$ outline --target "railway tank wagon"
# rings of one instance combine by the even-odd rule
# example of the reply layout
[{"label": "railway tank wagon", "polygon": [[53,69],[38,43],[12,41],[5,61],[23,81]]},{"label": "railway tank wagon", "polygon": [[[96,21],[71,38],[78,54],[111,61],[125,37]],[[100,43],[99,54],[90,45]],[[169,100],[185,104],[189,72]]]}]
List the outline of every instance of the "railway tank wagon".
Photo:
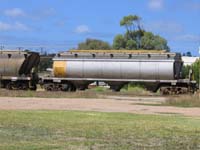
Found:
[{"label": "railway tank wagon", "polygon": [[37,75],[36,69],[39,64],[40,60],[40,58],[39,54],[34,52],[16,51],[0,51],[0,82],[1,88],[6,88],[10,90],[14,89],[17,90],[28,90],[26,89],[36,90],[36,86],[38,78]]},{"label": "railway tank wagon", "polygon": [[113,91],[118,91],[126,84],[131,82],[148,83],[153,83],[153,87],[155,87],[151,90],[155,92],[159,89],[166,93],[173,89],[176,93],[183,93],[188,90],[187,85],[191,83],[187,80],[181,80],[181,74],[183,62],[182,63],[181,55],[176,53],[139,53],[131,51],[125,52],[117,52],[117,53],[97,51],[71,51],[69,52],[61,53],[53,59],[53,78],[49,78],[43,79],[45,90],[60,90],[73,91],[77,88],[83,90],[87,88],[90,83],[97,81],[102,81],[106,83],[110,86]]}]

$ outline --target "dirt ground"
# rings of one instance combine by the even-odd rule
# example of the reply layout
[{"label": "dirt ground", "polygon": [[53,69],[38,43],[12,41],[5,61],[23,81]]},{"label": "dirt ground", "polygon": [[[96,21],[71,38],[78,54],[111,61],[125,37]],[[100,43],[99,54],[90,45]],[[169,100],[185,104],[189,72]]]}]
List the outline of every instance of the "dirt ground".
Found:
[{"label": "dirt ground", "polygon": [[200,108],[184,108],[174,107],[162,106],[156,105],[166,100],[165,97],[126,97],[110,96],[106,99],[96,99],[64,98],[18,98],[0,97],[0,110],[73,110],[88,111],[111,112],[122,112],[142,114],[164,114],[168,115],[173,114],[188,116],[191,116],[200,117]]}]

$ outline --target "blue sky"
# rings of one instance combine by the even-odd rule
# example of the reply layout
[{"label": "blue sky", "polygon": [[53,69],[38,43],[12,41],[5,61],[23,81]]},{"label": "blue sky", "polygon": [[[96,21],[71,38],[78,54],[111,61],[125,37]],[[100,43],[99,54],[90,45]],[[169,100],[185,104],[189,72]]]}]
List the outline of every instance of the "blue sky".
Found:
[{"label": "blue sky", "polygon": [[142,22],[144,29],[148,30],[160,35],[168,40],[169,45],[172,51],[177,52],[184,52],[191,51],[194,55],[198,55],[198,48],[200,44],[200,0],[0,0],[0,45],[4,45],[7,48],[11,48],[22,47],[33,50],[38,50],[42,47],[50,52],[61,51],[76,47],[78,43],[83,41],[87,38],[92,38],[104,40],[111,44],[115,35],[126,32],[124,28],[120,27],[119,22],[122,17],[126,15],[133,14],[139,15],[142,19]]}]

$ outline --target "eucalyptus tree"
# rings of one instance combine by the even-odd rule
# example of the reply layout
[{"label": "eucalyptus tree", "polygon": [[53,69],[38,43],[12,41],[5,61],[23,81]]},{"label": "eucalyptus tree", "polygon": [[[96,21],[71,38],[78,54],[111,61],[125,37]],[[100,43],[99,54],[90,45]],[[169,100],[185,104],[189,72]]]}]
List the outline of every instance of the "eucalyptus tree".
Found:
[{"label": "eucalyptus tree", "polygon": [[[126,29],[126,36],[127,34],[126,38],[128,39],[126,39],[130,44],[130,40],[134,40],[135,42],[136,40],[137,48],[137,49],[141,48],[141,38],[143,35],[144,31],[141,26],[141,18],[139,16],[135,15],[127,15],[129,16],[124,16],[120,22],[120,26],[124,26]],[[131,42],[133,46],[133,42],[131,41]]]}]

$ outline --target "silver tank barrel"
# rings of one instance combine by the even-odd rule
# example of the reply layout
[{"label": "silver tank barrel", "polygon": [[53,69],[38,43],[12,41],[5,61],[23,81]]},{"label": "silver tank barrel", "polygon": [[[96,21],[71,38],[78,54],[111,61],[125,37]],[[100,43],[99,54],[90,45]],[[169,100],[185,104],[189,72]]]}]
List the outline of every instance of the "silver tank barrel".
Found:
[{"label": "silver tank barrel", "polygon": [[17,51],[0,51],[0,75],[3,76],[13,76],[26,75],[30,73],[32,68],[38,65],[39,63],[39,54],[31,52]]},{"label": "silver tank barrel", "polygon": [[157,80],[171,80],[175,79],[177,75],[176,76],[177,69],[179,70],[181,69],[176,67],[177,62],[182,63],[181,57],[177,54],[173,53],[155,54],[118,54],[100,53],[96,54],[92,53],[91,54],[87,53],[65,53],[63,56],[61,53],[60,57],[54,58],[54,75],[58,77],[58,71],[62,77],[75,78],[89,78],[112,79],[145,79],[152,80],[150,79]]}]

